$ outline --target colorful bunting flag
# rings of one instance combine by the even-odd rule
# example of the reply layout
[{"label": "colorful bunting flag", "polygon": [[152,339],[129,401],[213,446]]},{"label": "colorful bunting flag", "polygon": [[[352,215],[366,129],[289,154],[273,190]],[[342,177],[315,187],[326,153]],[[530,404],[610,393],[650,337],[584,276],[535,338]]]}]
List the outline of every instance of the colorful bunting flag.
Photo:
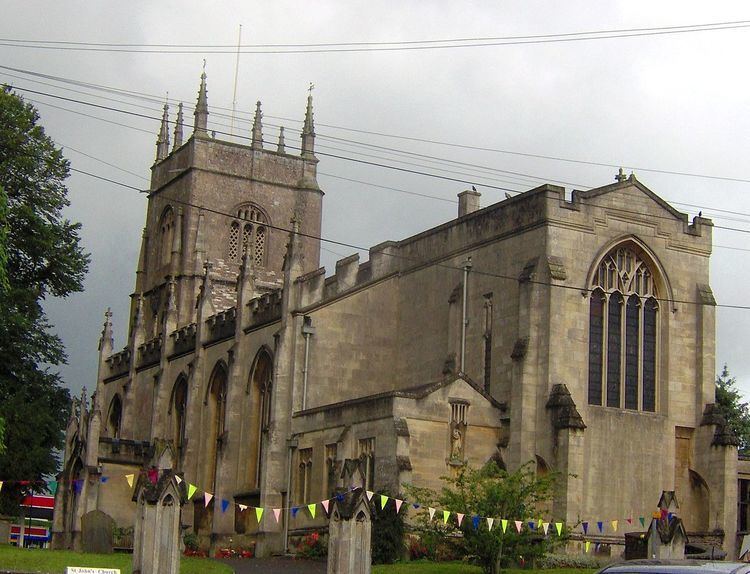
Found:
[{"label": "colorful bunting flag", "polygon": [[520,533],[522,529],[522,521],[515,521],[515,526],[518,533]]},{"label": "colorful bunting flag", "polygon": [[[48,487],[51,494],[54,495],[56,494],[58,487],[58,482],[56,481],[49,481],[48,483]],[[102,482],[104,482],[104,477],[102,477]],[[0,483],[0,488],[1,490],[2,483]]]},{"label": "colorful bunting flag", "polygon": [[458,513],[457,513],[457,521],[459,528],[465,515],[466,514]]},{"label": "colorful bunting flag", "polygon": [[618,528],[618,520],[612,520],[611,523],[613,531],[616,532]]},{"label": "colorful bunting flag", "polygon": [[669,513],[670,512],[666,509],[661,509],[661,518],[662,520],[667,518]]},{"label": "colorful bunting flag", "polygon": [[508,524],[508,520],[506,519],[501,519],[501,525],[503,534],[505,534],[507,529]]},{"label": "colorful bunting flag", "polygon": [[178,484],[180,484],[184,481],[183,480],[180,476],[176,475],[175,474],[175,478]]},{"label": "colorful bunting flag", "polygon": [[257,522],[260,524],[263,515],[264,509],[261,507],[256,507],[255,510]]},{"label": "colorful bunting flag", "polygon": [[366,490],[366,496],[369,502],[371,500],[374,494],[374,492],[368,490],[367,492]]},{"label": "colorful bunting flag", "polygon": [[153,485],[157,484],[158,480],[158,469],[152,468],[147,471],[147,475],[148,479]]},{"label": "colorful bunting flag", "polygon": [[324,500],[320,502],[323,507],[325,512],[328,513],[329,505],[329,500]]},{"label": "colorful bunting flag", "polygon": [[301,507],[293,507],[291,508],[292,518],[295,518],[300,508]]},{"label": "colorful bunting flag", "polygon": [[273,511],[273,513],[277,524],[279,521],[280,514],[281,512],[281,508],[274,508]]},{"label": "colorful bunting flag", "polygon": [[239,504],[240,511],[243,512],[247,510],[248,506],[243,504]]},{"label": "colorful bunting flag", "polygon": [[208,508],[207,507],[212,499],[213,498],[213,494],[206,492],[204,492],[204,507]]},{"label": "colorful bunting flag", "polygon": [[128,483],[131,488],[133,487],[134,475],[135,474],[127,474],[129,475],[125,475],[125,477]]},{"label": "colorful bunting flag", "polygon": [[431,507],[428,507],[428,508],[430,519],[431,521],[434,517],[434,515],[436,511],[436,509]]},{"label": "colorful bunting flag", "polygon": [[382,511],[387,503],[389,497],[385,495],[381,494],[380,497],[380,503],[381,509]]},{"label": "colorful bunting flag", "polygon": [[590,549],[590,541],[586,541],[585,544],[585,552],[588,553]]},{"label": "colorful bunting flag", "polygon": [[556,522],[555,525],[557,532],[558,536],[560,536],[562,535],[562,531],[563,523],[561,522]]},{"label": "colorful bunting flag", "polygon": [[474,529],[478,529],[480,521],[480,516],[476,515],[475,514],[472,518],[472,521]]},{"label": "colorful bunting flag", "polygon": [[[343,502],[345,498],[344,494],[342,493],[340,493],[336,495],[336,499],[340,502]],[[369,498],[368,499],[369,501]]]},{"label": "colorful bunting flag", "polygon": [[446,510],[444,510],[443,513],[443,521],[446,525],[450,515],[450,511]]},{"label": "colorful bunting flag", "polygon": [[316,503],[312,503],[307,505],[308,510],[312,518],[315,518],[316,508]]},{"label": "colorful bunting flag", "polygon": [[641,516],[640,518],[639,516],[639,521],[642,527],[645,527],[645,518]]},{"label": "colorful bunting flag", "polygon": [[222,499],[221,502],[221,512],[224,513],[225,513],[229,506],[229,501],[225,499]]},{"label": "colorful bunting flag", "polygon": [[629,516],[626,520],[630,526],[631,524],[632,526],[633,520],[632,516]]},{"label": "colorful bunting flag", "polygon": [[394,500],[395,502],[396,514],[398,514],[403,503],[403,500],[395,499]]},{"label": "colorful bunting flag", "polygon": [[197,490],[197,487],[194,485],[189,483],[188,486],[188,492],[187,497],[189,501],[193,496]]},{"label": "colorful bunting flag", "polygon": [[415,509],[419,509],[421,505],[417,503],[412,503],[413,508]]},{"label": "colorful bunting flag", "polygon": [[600,533],[604,532],[603,531],[603,521],[597,521],[597,526],[599,530]]},{"label": "colorful bunting flag", "polygon": [[2,490],[3,482],[4,481],[0,481],[0,491]]},{"label": "colorful bunting flag", "polygon": [[486,518],[488,526],[488,530],[491,531],[494,523],[494,520],[496,519],[489,517]]},{"label": "colorful bunting flag", "polygon": [[542,525],[543,530],[546,537],[548,535],[549,523],[545,522],[543,522]]},{"label": "colorful bunting flag", "polygon": [[529,529],[532,531],[536,528],[534,527],[536,526],[534,521],[529,521],[528,524]]},{"label": "colorful bunting flag", "polygon": [[587,533],[589,524],[588,521],[583,521],[582,524],[582,526],[584,534],[585,536]]}]

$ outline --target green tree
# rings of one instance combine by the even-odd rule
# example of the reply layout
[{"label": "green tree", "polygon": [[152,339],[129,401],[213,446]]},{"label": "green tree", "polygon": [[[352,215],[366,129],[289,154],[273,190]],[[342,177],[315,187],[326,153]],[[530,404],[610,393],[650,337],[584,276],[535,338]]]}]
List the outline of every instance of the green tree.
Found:
[{"label": "green tree", "polygon": [[742,402],[742,395],[737,386],[736,377],[731,377],[726,364],[725,364],[721,374],[716,377],[716,403],[729,426],[738,438],[740,442],[739,450],[746,453],[750,447],[750,409],[747,402]]},{"label": "green tree", "polygon": [[7,199],[0,222],[4,256],[7,271],[5,288],[0,290],[0,391],[0,416],[5,422],[5,451],[0,456],[0,480],[7,481],[0,495],[0,512],[14,513],[23,486],[14,481],[38,481],[57,470],[58,462],[55,451],[63,446],[63,431],[69,410],[70,397],[54,367],[64,363],[66,358],[62,341],[54,334],[44,312],[43,304],[47,297],[63,297],[83,289],[83,280],[89,261],[80,244],[79,225],[64,218],[62,212],[69,204],[64,181],[70,172],[68,163],[38,123],[39,116],[33,107],[5,86],[0,89],[0,185]]},{"label": "green tree", "polygon": [[[549,547],[551,537],[543,536],[536,530],[532,531],[525,525],[519,534],[515,528],[514,520],[535,521],[548,513],[547,508],[552,498],[557,476],[553,473],[542,475],[536,474],[533,463],[528,463],[512,473],[502,470],[492,461],[480,469],[463,467],[455,477],[441,477],[446,484],[438,494],[428,489],[407,489],[411,496],[440,508],[464,513],[465,517],[460,527],[462,534],[461,541],[463,553],[490,574],[495,574],[503,568],[520,561],[528,562],[542,555]],[[433,537],[438,530],[444,537],[456,531],[458,525],[435,520],[426,523],[426,534]],[[502,518],[510,522],[505,533],[499,523]],[[494,527],[490,530],[486,521],[487,516],[496,520]],[[481,517],[477,528],[474,523],[473,516]]]}]

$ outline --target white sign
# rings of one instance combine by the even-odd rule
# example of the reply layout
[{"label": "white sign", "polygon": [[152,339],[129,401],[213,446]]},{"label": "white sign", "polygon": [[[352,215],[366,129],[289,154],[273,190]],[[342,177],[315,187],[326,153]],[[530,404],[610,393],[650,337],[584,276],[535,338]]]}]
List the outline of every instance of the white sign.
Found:
[{"label": "white sign", "polygon": [[68,566],[66,569],[66,574],[120,574],[120,569],[103,568],[87,567],[74,567]]}]

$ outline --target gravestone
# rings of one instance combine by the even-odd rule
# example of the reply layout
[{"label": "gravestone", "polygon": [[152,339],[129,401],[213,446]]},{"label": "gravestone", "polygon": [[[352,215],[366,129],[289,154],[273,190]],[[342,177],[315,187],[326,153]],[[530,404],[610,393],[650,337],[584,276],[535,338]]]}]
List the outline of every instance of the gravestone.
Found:
[{"label": "gravestone", "polygon": [[92,510],[81,517],[81,530],[82,550],[86,553],[112,554],[113,550],[113,533],[115,522],[109,515],[99,510]]},{"label": "gravestone", "polygon": [[362,489],[358,490],[343,495],[343,500],[335,499],[332,507],[329,525],[329,542],[328,551],[327,574],[371,574],[371,532],[372,524],[370,507]]},{"label": "gravestone", "polygon": [[659,511],[654,514],[646,538],[649,557],[657,559],[683,559],[685,555],[685,546],[688,541],[688,537],[681,519],[677,515],[679,507],[674,491],[664,491],[659,501]]}]

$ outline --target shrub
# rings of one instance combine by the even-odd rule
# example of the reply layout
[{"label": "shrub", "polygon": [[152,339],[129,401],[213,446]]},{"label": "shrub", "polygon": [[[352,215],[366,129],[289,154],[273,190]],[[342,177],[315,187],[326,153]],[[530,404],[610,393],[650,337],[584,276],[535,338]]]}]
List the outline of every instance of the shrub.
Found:
[{"label": "shrub", "polygon": [[187,532],[183,537],[183,542],[187,551],[199,551],[199,541],[197,535],[193,532]]},{"label": "shrub", "polygon": [[393,506],[393,502],[389,501],[383,510],[380,506],[380,494],[385,494],[389,496],[387,492],[378,492],[372,498],[370,505],[372,517],[371,543],[372,557],[372,564],[389,564],[401,559],[404,551],[404,517],[407,505],[403,505],[401,511],[397,515]]},{"label": "shrub", "polygon": [[313,532],[304,536],[297,546],[297,556],[301,558],[312,559],[321,558],[327,556],[328,545],[327,542],[327,537],[320,536],[319,532]]}]

